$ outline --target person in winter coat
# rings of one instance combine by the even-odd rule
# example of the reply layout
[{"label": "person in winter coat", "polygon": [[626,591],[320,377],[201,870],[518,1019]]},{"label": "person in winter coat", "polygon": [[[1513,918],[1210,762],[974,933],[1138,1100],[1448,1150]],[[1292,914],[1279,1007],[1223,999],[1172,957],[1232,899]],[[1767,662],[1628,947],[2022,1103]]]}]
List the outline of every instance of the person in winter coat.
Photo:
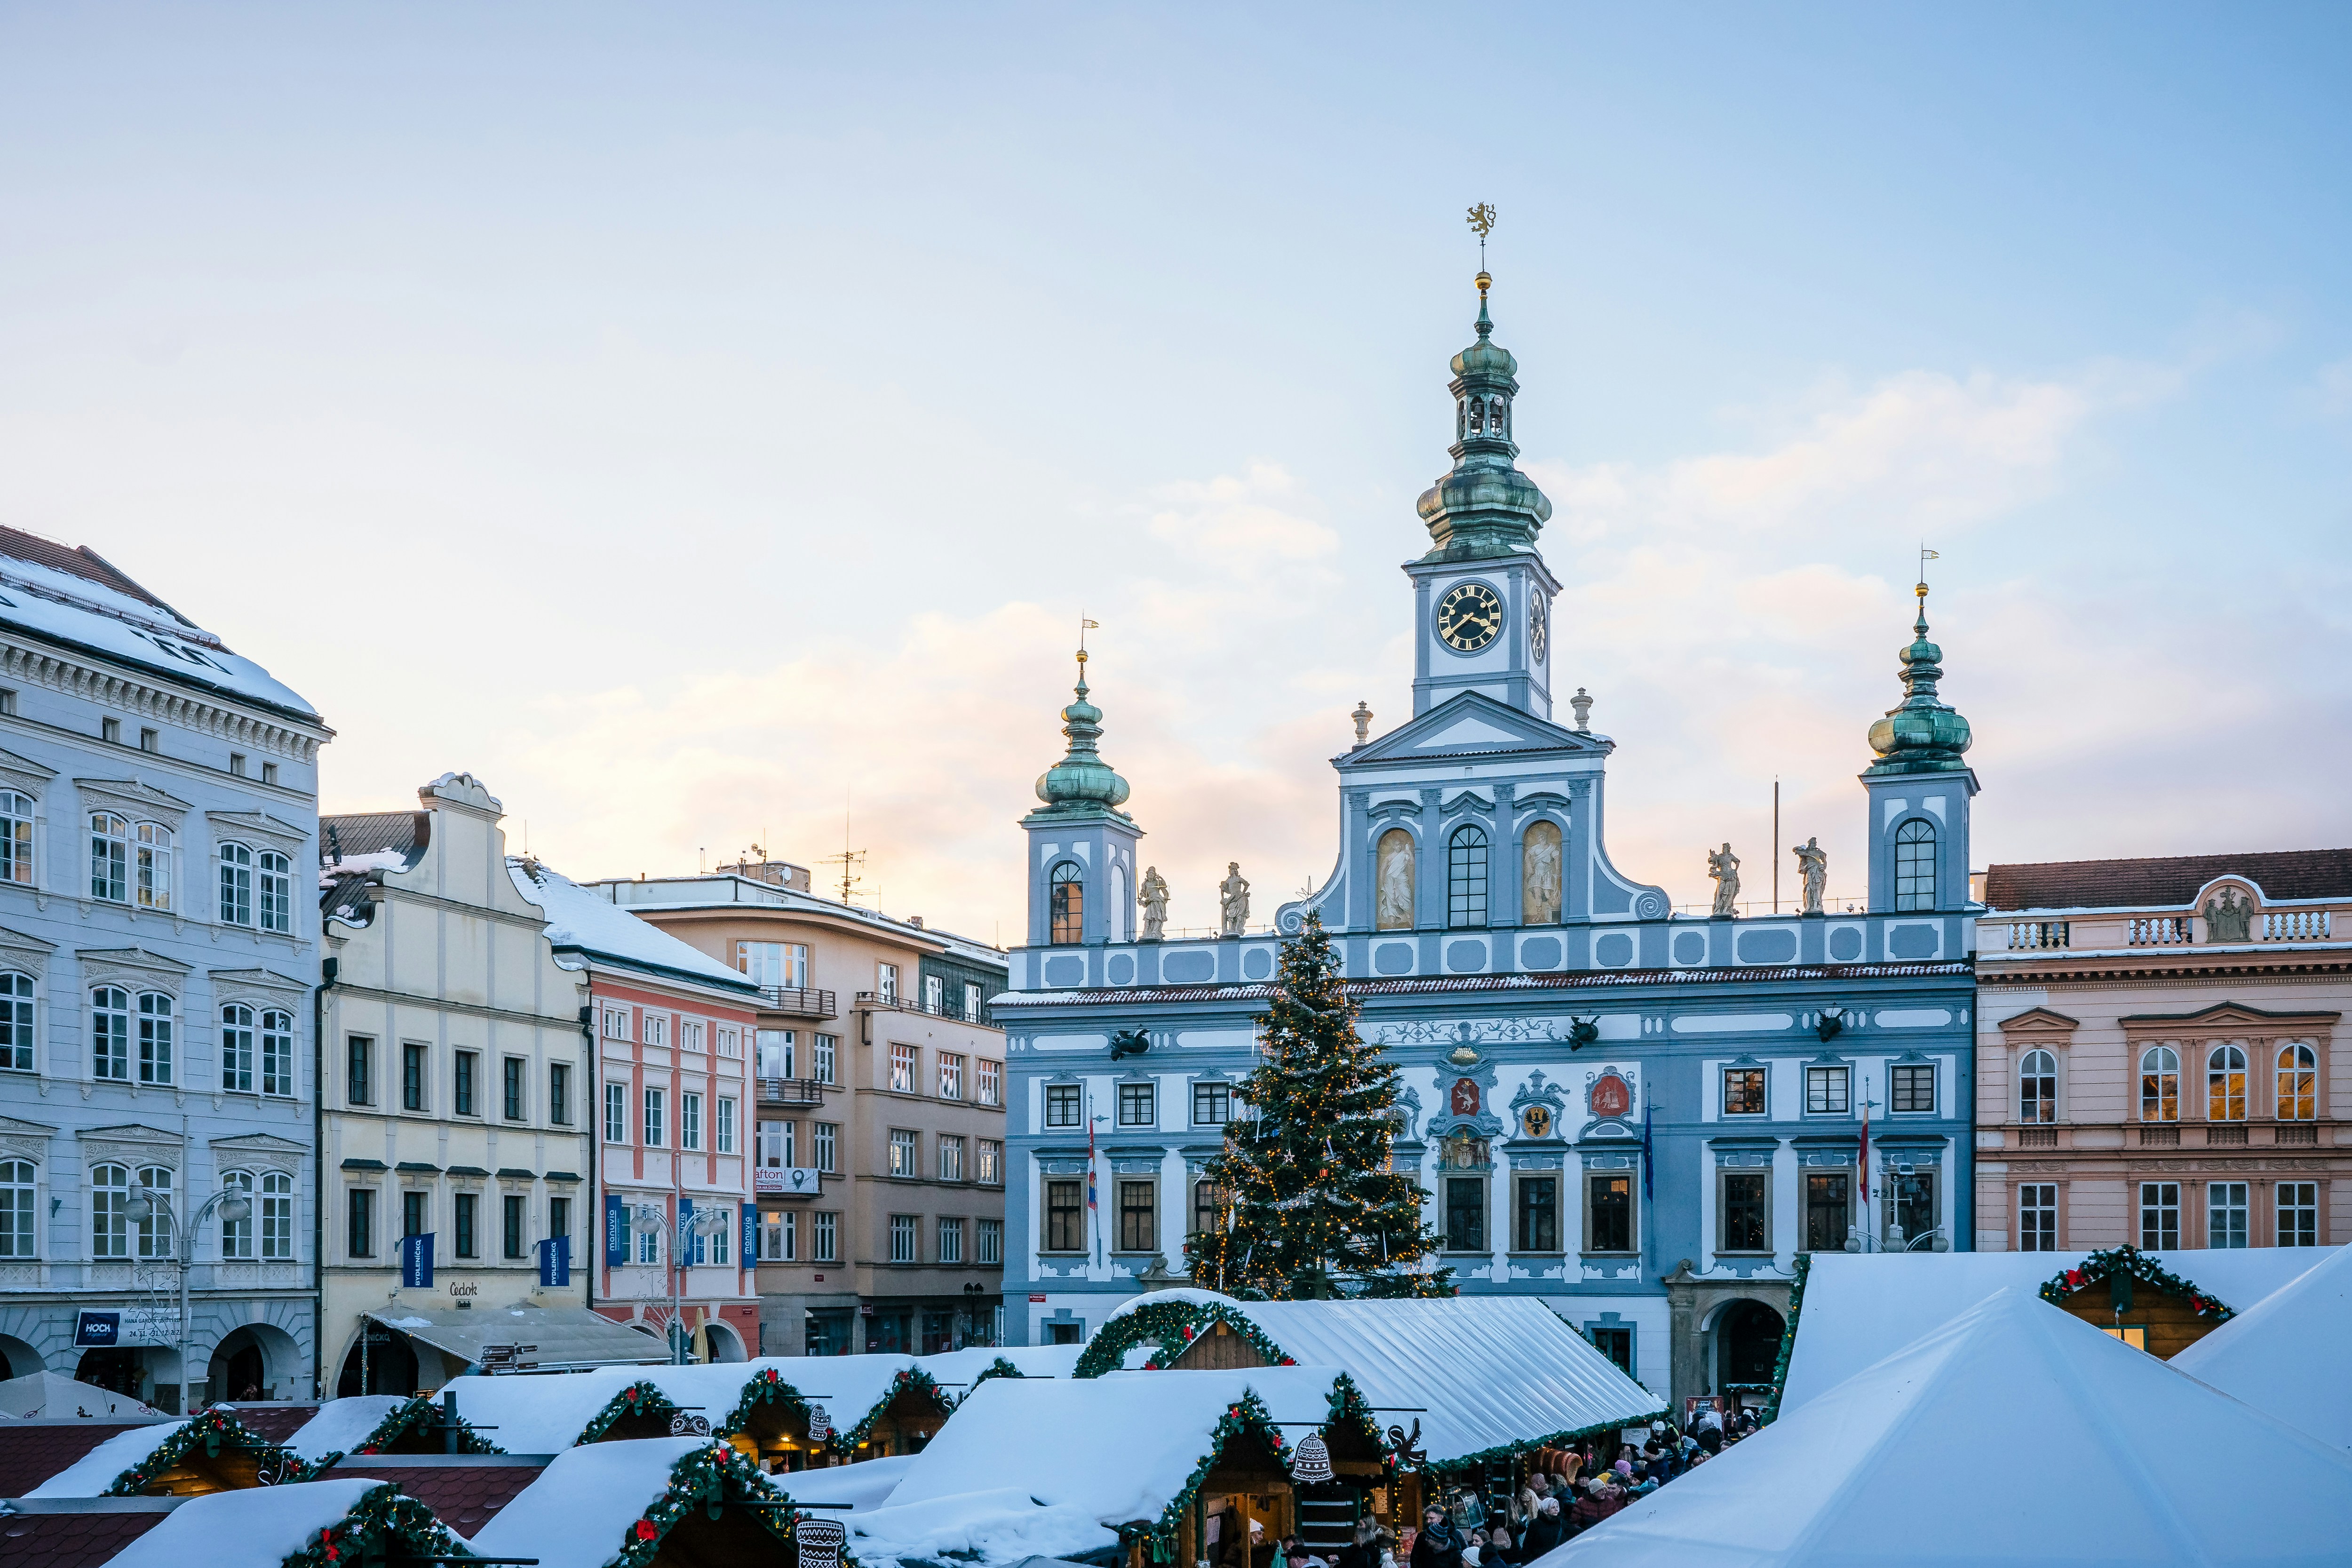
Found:
[{"label": "person in winter coat", "polygon": [[1423,1528],[1415,1541],[1410,1556],[1410,1568],[1463,1568],[1464,1538],[1452,1525],[1443,1507],[1433,1505],[1425,1510]]},{"label": "person in winter coat", "polygon": [[1336,1568],[1380,1568],[1381,1556],[1379,1527],[1368,1517],[1356,1525],[1351,1542],[1336,1554]]},{"label": "person in winter coat", "polygon": [[1536,1518],[1521,1539],[1520,1547],[1523,1562],[1532,1563],[1559,1546],[1567,1537],[1566,1521],[1558,1498],[1547,1497],[1538,1506]]}]

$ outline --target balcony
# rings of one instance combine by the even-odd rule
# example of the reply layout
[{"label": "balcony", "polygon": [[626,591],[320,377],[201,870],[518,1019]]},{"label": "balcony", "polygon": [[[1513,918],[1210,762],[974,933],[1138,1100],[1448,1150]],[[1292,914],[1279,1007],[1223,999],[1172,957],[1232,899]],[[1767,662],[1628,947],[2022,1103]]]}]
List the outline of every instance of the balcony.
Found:
[{"label": "balcony", "polygon": [[2011,951],[2061,950],[2070,947],[2070,923],[2063,921],[2010,921],[2008,944]]},{"label": "balcony", "polygon": [[2290,942],[2324,942],[2332,940],[2332,911],[2291,911],[2265,913],[2263,918],[2262,940]]},{"label": "balcony", "polygon": [[944,1001],[937,1007],[925,1005],[919,997],[901,994],[886,994],[870,992],[856,993],[854,1005],[860,1010],[885,1010],[917,1014],[971,1024],[980,1027],[996,1027],[983,1020],[968,1018],[959,1006]]},{"label": "balcony", "polygon": [[761,1077],[756,1079],[758,1101],[761,1104],[807,1108],[822,1106],[824,1085],[813,1079],[777,1077]]},{"label": "balcony", "polygon": [[2191,939],[2191,920],[2187,915],[2133,918],[2127,923],[2127,942],[2133,946],[2186,945]]},{"label": "balcony", "polygon": [[836,1017],[835,993],[832,991],[802,987],[760,986],[765,1010],[823,1021]]},{"label": "balcony", "polygon": [[2058,1146],[2058,1130],[2054,1127],[2024,1127],[2018,1130],[2019,1146],[2024,1148],[2054,1148]]}]

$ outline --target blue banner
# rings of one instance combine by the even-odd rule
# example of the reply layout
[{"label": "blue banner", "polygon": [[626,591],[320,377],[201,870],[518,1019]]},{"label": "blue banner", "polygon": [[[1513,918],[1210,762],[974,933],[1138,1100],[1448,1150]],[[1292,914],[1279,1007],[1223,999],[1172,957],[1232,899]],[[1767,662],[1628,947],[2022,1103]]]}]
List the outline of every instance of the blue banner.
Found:
[{"label": "blue banner", "polygon": [[539,1282],[541,1289],[567,1288],[570,1284],[571,1258],[571,1239],[568,1236],[543,1239],[538,1244],[539,1257]]},{"label": "blue banner", "polygon": [[625,1205],[620,1195],[608,1193],[604,1199],[604,1245],[605,1265],[608,1268],[625,1267],[628,1262],[629,1225]]},{"label": "blue banner", "polygon": [[403,1288],[431,1288],[434,1282],[434,1232],[402,1237],[400,1244],[400,1262]]},{"label": "blue banner", "polygon": [[746,1205],[740,1206],[740,1243],[738,1258],[738,1268],[751,1268],[757,1261],[757,1248],[759,1212],[755,1205]]},{"label": "blue banner", "polygon": [[688,1227],[695,1215],[695,1207],[692,1200],[681,1196],[677,1199],[673,1238],[677,1247],[673,1262],[679,1266],[702,1263],[705,1240],[701,1236],[689,1234]]}]

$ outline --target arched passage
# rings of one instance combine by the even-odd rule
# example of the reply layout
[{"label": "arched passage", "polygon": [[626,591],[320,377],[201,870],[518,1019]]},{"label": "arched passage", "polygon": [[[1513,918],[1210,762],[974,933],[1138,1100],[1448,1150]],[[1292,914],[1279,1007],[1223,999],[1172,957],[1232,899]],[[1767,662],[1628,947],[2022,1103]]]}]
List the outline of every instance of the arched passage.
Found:
[{"label": "arched passage", "polygon": [[10,1335],[0,1334],[0,1381],[30,1375],[45,1370],[45,1361],[30,1343]]},{"label": "arched passage", "polygon": [[731,1326],[715,1318],[708,1324],[708,1342],[710,1361],[714,1363],[740,1363],[749,1359],[743,1342]]},{"label": "arched passage", "polygon": [[1742,1300],[1728,1303],[1717,1320],[1714,1332],[1716,1392],[1727,1394],[1745,1389],[1750,1390],[1771,1384],[1785,1322],[1780,1313],[1760,1301]]},{"label": "arched passage", "polygon": [[295,1396],[301,1361],[299,1346],[285,1331],[266,1323],[247,1323],[231,1331],[214,1348],[208,1360],[207,1375],[211,1398],[229,1400],[278,1399]]},{"label": "arched passage", "polygon": [[361,1334],[355,1335],[341,1369],[335,1391],[339,1398],[364,1394],[406,1394],[417,1392],[418,1362],[407,1336],[369,1319],[363,1321]]}]

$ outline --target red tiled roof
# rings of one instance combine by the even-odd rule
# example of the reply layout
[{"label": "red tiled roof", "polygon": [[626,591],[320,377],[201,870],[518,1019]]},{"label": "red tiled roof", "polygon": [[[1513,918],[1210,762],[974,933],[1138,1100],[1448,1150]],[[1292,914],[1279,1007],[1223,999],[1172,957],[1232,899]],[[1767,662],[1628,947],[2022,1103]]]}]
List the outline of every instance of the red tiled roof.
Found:
[{"label": "red tiled roof", "polygon": [[92,1511],[26,1512],[0,1516],[0,1559],[11,1568],[98,1568],[168,1516],[165,1510],[147,1511]]},{"label": "red tiled roof", "polygon": [[2183,907],[2214,878],[2235,874],[2254,882],[2270,900],[2352,897],[2352,848],[1990,866],[1986,875],[1984,901],[1991,910],[2003,910],[2079,908]]},{"label": "red tiled roof", "polygon": [[268,1403],[260,1404],[229,1404],[226,1405],[247,1427],[273,1443],[281,1443],[318,1415],[320,1405],[313,1402],[296,1404]]},{"label": "red tiled roof", "polygon": [[71,546],[0,524],[0,555],[69,574],[176,615],[171,607],[86,546]]},{"label": "red tiled roof", "polygon": [[373,1466],[362,1460],[340,1462],[327,1473],[330,1479],[356,1479],[391,1481],[404,1493],[425,1503],[445,1523],[461,1536],[470,1539],[516,1496],[543,1473],[543,1467],[535,1465],[467,1463],[463,1458],[454,1458],[446,1465],[412,1464]]},{"label": "red tiled roof", "polygon": [[26,1421],[0,1421],[0,1497],[20,1497],[82,1458],[103,1441],[147,1422],[30,1420]]}]

